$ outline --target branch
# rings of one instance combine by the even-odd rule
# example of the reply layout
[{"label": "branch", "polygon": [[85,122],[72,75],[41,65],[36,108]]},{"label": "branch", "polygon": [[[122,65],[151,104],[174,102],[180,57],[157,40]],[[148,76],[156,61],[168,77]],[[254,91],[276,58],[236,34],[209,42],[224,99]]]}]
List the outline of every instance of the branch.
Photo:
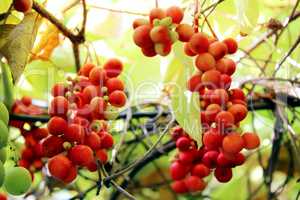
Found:
[{"label": "branch", "polygon": [[295,43],[294,43],[290,49],[287,53],[282,59],[278,65],[277,65],[275,70],[273,74],[273,76],[277,73],[281,66],[286,60],[293,52],[297,47],[299,45],[300,41],[300,36],[299,36]]},{"label": "branch", "polygon": [[70,39],[71,41],[76,43],[80,43],[84,42],[84,38],[77,35],[76,35],[71,31],[62,23],[53,15],[45,9],[45,8],[35,1],[33,1],[33,9],[37,12],[43,17],[47,19],[53,24],[61,31],[63,35]]}]

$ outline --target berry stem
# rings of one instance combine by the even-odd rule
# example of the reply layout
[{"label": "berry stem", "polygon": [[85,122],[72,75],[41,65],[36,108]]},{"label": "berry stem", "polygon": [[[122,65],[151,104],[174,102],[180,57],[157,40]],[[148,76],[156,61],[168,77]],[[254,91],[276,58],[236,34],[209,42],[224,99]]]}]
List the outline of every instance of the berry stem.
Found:
[{"label": "berry stem", "polygon": [[199,14],[198,16],[199,8],[199,1],[197,0],[195,0],[195,4],[194,17],[194,22],[193,27],[194,25],[194,30],[197,34],[198,31],[199,23]]},{"label": "berry stem", "polygon": [[158,8],[159,7],[158,0],[155,0],[155,7]]}]

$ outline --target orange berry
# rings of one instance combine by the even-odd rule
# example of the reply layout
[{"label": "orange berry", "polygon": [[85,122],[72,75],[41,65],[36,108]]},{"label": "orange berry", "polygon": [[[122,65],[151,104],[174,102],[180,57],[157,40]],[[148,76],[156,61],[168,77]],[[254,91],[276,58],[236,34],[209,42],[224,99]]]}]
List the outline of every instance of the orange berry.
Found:
[{"label": "orange berry", "polygon": [[108,60],[104,63],[103,68],[105,69],[107,77],[110,78],[116,77],[119,76],[123,69],[123,65],[121,61],[119,59],[115,58],[112,58]]},{"label": "orange berry", "polygon": [[154,19],[162,19],[166,17],[166,13],[163,9],[159,8],[154,8],[150,11],[149,15],[149,19],[151,24],[152,24]]},{"label": "orange berry", "polygon": [[231,54],[235,53],[237,51],[238,47],[238,45],[235,39],[231,38],[226,38],[228,39],[223,40],[223,43],[225,43],[228,49],[228,53]]},{"label": "orange berry", "polygon": [[231,154],[235,154],[241,151],[244,147],[244,143],[243,139],[241,135],[237,133],[232,133],[224,137],[222,145],[224,151],[229,153]]},{"label": "orange berry", "polygon": [[192,26],[188,24],[179,24],[176,28],[176,32],[178,33],[179,39],[180,41],[184,42],[188,42],[193,35],[194,34],[194,30]]},{"label": "orange berry", "polygon": [[250,150],[259,147],[260,143],[260,140],[258,135],[254,133],[251,133],[247,132],[242,135],[242,136],[244,143],[245,148]]},{"label": "orange berry", "polygon": [[228,111],[232,113],[235,119],[235,123],[237,123],[243,120],[247,115],[248,111],[247,107],[241,104],[235,104],[231,106],[230,106],[228,110]]},{"label": "orange berry", "polygon": [[176,24],[179,24],[182,20],[184,16],[183,10],[180,8],[176,6],[171,6],[173,7],[169,7],[166,11],[166,14],[167,16],[172,18],[172,22]]},{"label": "orange berry", "polygon": [[149,25],[149,21],[147,19],[139,18],[140,19],[135,19],[132,26],[133,26],[134,30],[135,29],[140,26],[145,25]]},{"label": "orange berry", "polygon": [[220,84],[221,77],[221,73],[219,71],[212,69],[213,70],[209,70],[205,72],[204,72],[201,78],[201,80],[204,86],[206,86],[208,88],[218,88]]},{"label": "orange berry", "polygon": [[216,64],[216,62],[214,58],[211,54],[207,53],[204,53],[200,54],[196,57],[195,64],[198,69],[203,72],[214,69]]},{"label": "orange berry", "polygon": [[117,90],[113,92],[109,95],[109,101],[112,106],[119,107],[123,107],[126,103],[127,98],[125,93],[122,91]]},{"label": "orange berry", "polygon": [[91,70],[95,67],[96,67],[96,65],[91,63],[87,63],[85,64],[80,68],[79,75],[86,76],[84,77],[89,77],[89,74]]},{"label": "orange berry", "polygon": [[226,45],[222,42],[216,41],[209,45],[208,52],[213,55],[213,57],[217,60],[221,59],[222,58],[227,54],[228,50]]},{"label": "orange berry", "polygon": [[133,36],[134,41],[136,45],[142,48],[148,47],[153,45],[153,43],[150,37],[150,32],[152,29],[150,25],[142,25],[135,29]]},{"label": "orange berry", "polygon": [[216,64],[216,69],[222,73],[222,74],[226,74],[230,76],[234,73],[236,69],[236,65],[234,61],[232,59],[226,58],[222,58],[218,60]]},{"label": "orange berry", "polygon": [[208,51],[209,43],[208,38],[205,34],[201,33],[195,33],[191,38],[189,41],[189,44],[192,51],[198,54],[203,53]]}]

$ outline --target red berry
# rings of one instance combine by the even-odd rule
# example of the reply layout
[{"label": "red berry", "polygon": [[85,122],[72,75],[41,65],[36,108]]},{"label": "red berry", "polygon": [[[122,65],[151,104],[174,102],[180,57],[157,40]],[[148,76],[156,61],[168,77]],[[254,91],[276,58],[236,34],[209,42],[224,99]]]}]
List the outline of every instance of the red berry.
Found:
[{"label": "red berry", "polygon": [[104,113],[106,109],[107,105],[107,104],[103,98],[99,97],[95,97],[91,100],[90,107],[92,112],[93,118],[98,119],[104,119]]},{"label": "red berry", "polygon": [[214,174],[216,178],[218,181],[223,183],[228,182],[231,180],[232,176],[232,172],[231,168],[222,168],[218,167],[217,169],[216,167]]},{"label": "red berry", "polygon": [[224,137],[222,145],[224,151],[233,154],[235,154],[241,151],[244,147],[244,143],[243,139],[240,134],[236,133],[232,133]]},{"label": "red berry", "polygon": [[90,102],[93,98],[98,96],[100,92],[100,91],[99,87],[98,87],[94,85],[90,85],[86,87],[85,87],[82,92],[83,95],[82,95],[84,103],[85,104],[89,104]]},{"label": "red berry", "polygon": [[182,180],[176,180],[178,181],[174,181],[171,185],[172,190],[177,193],[180,194],[187,193],[188,191],[188,190],[184,181]]},{"label": "red berry", "polygon": [[101,148],[108,149],[112,148],[112,147],[114,143],[113,137],[108,133],[106,132],[101,132],[100,135],[101,144]]},{"label": "red berry", "polygon": [[34,138],[34,139],[39,140],[40,140],[47,137],[48,135],[48,129],[46,128],[37,128],[33,130],[32,129],[32,134]]},{"label": "red berry", "polygon": [[34,157],[32,150],[30,148],[26,148],[24,149],[23,150],[21,156],[21,158],[29,161],[33,159]]},{"label": "red berry", "polygon": [[86,76],[84,77],[89,77],[89,74],[92,69],[96,67],[97,66],[91,63],[87,63],[85,64],[80,68],[79,75]]},{"label": "red berry", "polygon": [[191,145],[191,140],[189,138],[185,137],[183,137],[179,138],[176,142],[176,147],[181,151],[185,151],[189,149]]},{"label": "red berry", "polygon": [[217,166],[220,167],[231,167],[232,165],[232,163],[230,159],[227,159],[229,158],[225,155],[223,154],[225,153],[221,153],[218,155],[217,162]]},{"label": "red berry", "polygon": [[21,99],[22,104],[26,106],[30,106],[32,104],[32,100],[31,97],[25,96],[24,95]]},{"label": "red berry", "polygon": [[171,6],[173,7],[169,7],[166,11],[166,14],[167,16],[172,18],[172,22],[176,24],[180,24],[180,23],[182,20],[184,16],[184,13],[182,9],[176,6]]},{"label": "red berry", "polygon": [[99,136],[99,135],[94,132],[90,132],[92,133],[87,134],[85,138],[85,144],[89,146],[91,149],[96,150],[101,148],[101,140]]},{"label": "red berry", "polygon": [[196,57],[195,64],[198,69],[199,70],[203,72],[214,69],[216,64],[216,62],[214,58],[211,54],[207,53],[202,53],[200,54]]},{"label": "red berry", "polygon": [[193,35],[194,34],[194,30],[192,26],[188,24],[179,24],[176,28],[176,32],[178,33],[179,39],[180,41],[184,42],[188,42]]},{"label": "red berry", "polygon": [[151,40],[155,43],[167,43],[171,42],[170,34],[168,28],[165,26],[160,25],[160,26],[153,27],[151,31],[150,30],[150,34]]},{"label": "red berry", "polygon": [[234,61],[232,59],[226,58],[221,58],[223,59],[219,59],[216,64],[216,69],[222,73],[222,74],[226,74],[230,76],[234,73],[236,69],[236,65]]},{"label": "red berry", "polygon": [[77,171],[76,167],[72,164],[68,171],[68,175],[63,179],[63,182],[66,184],[70,183],[76,179],[77,175]]},{"label": "red berry", "polygon": [[14,3],[14,7],[17,11],[25,13],[31,10],[32,9],[33,1],[31,0],[14,0],[13,3]]},{"label": "red berry", "polygon": [[222,111],[218,113],[215,120],[219,129],[222,131],[225,129],[223,128],[228,128],[233,126],[234,122],[234,117],[230,112],[226,111]]},{"label": "red berry", "polygon": [[195,192],[204,190],[206,186],[206,183],[203,181],[204,180],[196,176],[190,176],[185,179],[185,184],[186,186],[190,192]]},{"label": "red berry", "polygon": [[55,156],[49,160],[48,164],[48,168],[52,176],[60,180],[65,180],[63,179],[67,178],[67,177],[72,166],[72,162],[65,156],[63,155],[57,155]]},{"label": "red berry", "polygon": [[203,84],[204,85],[209,88],[218,88],[220,84],[221,77],[221,73],[218,71],[213,69],[205,72],[204,72],[201,78],[201,80]]},{"label": "red berry", "polygon": [[205,153],[202,159],[202,162],[206,167],[211,168],[215,168],[217,163],[217,159],[219,154],[217,151],[209,151]]},{"label": "red berry", "polygon": [[105,83],[107,79],[107,77],[106,70],[103,69],[99,67],[97,67],[93,68],[90,72],[89,76],[89,80],[90,80],[92,84],[97,85],[103,86]]},{"label": "red berry", "polygon": [[235,123],[237,123],[241,121],[247,116],[247,111],[248,113],[247,107],[241,104],[233,104],[235,105],[230,106],[228,110],[234,117],[235,121]]},{"label": "red berry", "polygon": [[204,133],[203,139],[203,143],[208,150],[218,150],[222,145],[223,136],[218,132],[215,130],[212,129]]},{"label": "red berry", "polygon": [[226,90],[222,89],[215,89],[212,93],[210,97],[210,102],[213,103],[218,104],[224,107],[227,103],[229,99],[229,97]]},{"label": "red berry", "polygon": [[157,55],[156,51],[155,50],[154,44],[148,47],[144,47],[141,49],[143,54],[148,57],[153,57]]},{"label": "red berry", "polygon": [[113,92],[109,95],[109,101],[112,106],[119,107],[123,107],[126,103],[127,99],[126,95],[123,91],[117,90]]},{"label": "red berry", "polygon": [[100,149],[96,151],[96,155],[99,160],[102,164],[105,164],[108,160],[108,156],[106,151],[102,149]]},{"label": "red berry", "polygon": [[180,152],[179,155],[179,161],[183,164],[187,165],[192,163],[195,159],[195,154],[197,153],[193,150],[187,150],[189,151]]},{"label": "red berry", "polygon": [[194,52],[193,52],[190,47],[189,43],[185,43],[184,46],[184,50],[185,54],[192,57],[198,54]]},{"label": "red berry", "polygon": [[88,166],[94,159],[93,152],[91,148],[85,145],[77,145],[73,147],[68,151],[68,158],[75,164],[82,166]]},{"label": "red berry", "polygon": [[236,52],[238,48],[238,45],[235,39],[231,38],[226,38],[228,39],[223,40],[223,43],[225,43],[227,47],[229,55],[230,54],[232,54]]},{"label": "red berry", "polygon": [[56,115],[59,116],[65,116],[67,113],[69,105],[68,101],[65,97],[59,96],[56,97],[51,101],[49,113],[52,116]]},{"label": "red berry", "polygon": [[260,143],[260,140],[257,134],[253,133],[252,133],[247,132],[242,135],[242,137],[244,142],[244,146],[245,148],[250,150],[259,147]]},{"label": "red berry", "polygon": [[159,55],[163,56],[167,56],[171,51],[171,43],[156,43],[155,46],[155,52]]},{"label": "red berry", "polygon": [[239,100],[246,101],[246,98],[242,90],[240,89],[231,89],[229,92],[230,96],[230,100],[232,101],[235,100]]},{"label": "red berry", "polygon": [[107,77],[111,78],[119,76],[123,69],[123,65],[121,61],[120,60],[115,58],[110,58],[112,59],[107,60],[104,64],[103,68],[105,69]]},{"label": "red berry", "polygon": [[190,77],[189,81],[188,79],[187,88],[192,92],[194,92],[203,90],[204,86],[201,83],[201,79],[202,73],[200,72],[195,74],[191,77]]},{"label": "red berry", "polygon": [[55,116],[53,117],[49,120],[49,121],[47,125],[49,133],[53,135],[57,135],[55,136],[61,135],[65,133],[68,127],[68,125],[65,119],[64,119],[60,117]]},{"label": "red berry", "polygon": [[150,25],[142,25],[135,29],[133,36],[133,39],[136,45],[142,48],[149,47],[154,45],[150,37],[150,33],[151,29],[152,29]]},{"label": "red berry", "polygon": [[64,151],[63,145],[64,141],[62,138],[55,136],[50,136],[43,140],[42,145],[43,153],[45,157],[52,157]]},{"label": "red berry", "polygon": [[67,130],[64,134],[64,138],[69,142],[73,142],[75,143],[82,144],[84,140],[85,133],[84,129],[81,125],[77,124],[70,124],[67,129]]},{"label": "red berry", "polygon": [[235,155],[235,157],[234,161],[233,161],[235,166],[238,166],[244,164],[245,160],[246,160],[245,156],[241,153],[239,153]]},{"label": "red berry", "polygon": [[163,9],[159,8],[154,8],[150,11],[149,15],[149,19],[151,24],[153,23],[154,19],[162,19],[166,17],[166,13]]},{"label": "red berry", "polygon": [[208,176],[210,173],[210,169],[203,164],[200,163],[200,164],[195,165],[192,170],[191,175],[195,176],[199,176],[197,177],[202,178]]},{"label": "red berry", "polygon": [[222,58],[227,54],[228,50],[226,45],[222,42],[216,41],[209,45],[208,52],[217,60],[221,59]]},{"label": "red berry", "polygon": [[95,162],[91,162],[87,167],[87,168],[90,172],[94,172],[97,171],[97,167],[98,167],[96,162],[94,161]]},{"label": "red berry", "polygon": [[149,21],[147,19],[139,18],[140,19],[135,19],[132,25],[134,29],[135,29],[140,26],[145,25],[149,25]]},{"label": "red berry", "polygon": [[177,126],[172,129],[171,134],[173,140],[176,141],[181,137],[183,136],[184,132],[184,130],[179,126]]},{"label": "red berry", "polygon": [[230,76],[226,74],[222,74],[221,77],[220,83],[220,87],[227,90],[230,88],[232,80]]},{"label": "red berry", "polygon": [[197,33],[193,34],[193,35],[189,41],[189,44],[192,51],[198,54],[202,53],[207,52],[209,46],[209,42],[207,36],[205,34],[201,33]]},{"label": "red berry", "polygon": [[178,162],[173,162],[170,167],[170,174],[173,180],[180,180],[184,178],[187,174],[189,170],[189,167]]},{"label": "red berry", "polygon": [[7,200],[7,198],[6,194],[2,193],[0,193],[0,200]]},{"label": "red berry", "polygon": [[108,92],[109,94],[117,90],[123,91],[124,89],[124,84],[120,79],[116,78],[110,78],[112,79],[108,79],[107,83],[106,81],[106,86],[108,90]]}]

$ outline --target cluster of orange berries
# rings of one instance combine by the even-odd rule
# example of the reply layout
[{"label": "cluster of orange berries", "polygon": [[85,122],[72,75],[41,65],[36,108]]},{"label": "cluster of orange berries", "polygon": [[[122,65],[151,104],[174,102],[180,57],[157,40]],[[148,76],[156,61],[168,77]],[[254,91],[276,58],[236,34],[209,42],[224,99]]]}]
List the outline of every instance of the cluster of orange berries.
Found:
[{"label": "cluster of orange berries", "polygon": [[44,156],[49,158],[48,167],[50,173],[53,177],[66,183],[72,182],[77,177],[77,167],[84,167],[93,172],[97,170],[97,161],[102,164],[106,163],[108,159],[107,150],[112,148],[114,142],[113,137],[109,134],[107,120],[114,120],[118,115],[118,108],[123,107],[126,103],[127,98],[124,89],[124,84],[118,77],[123,69],[123,65],[121,61],[117,59],[110,59],[104,63],[103,67],[99,67],[92,64],[85,64],[80,70],[77,78],[68,78],[67,84],[59,83],[53,86],[52,91],[53,98],[49,108],[49,113],[51,117],[47,125],[50,136],[43,140],[42,144]]},{"label": "cluster of orange berries", "polygon": [[247,115],[247,104],[245,96],[242,90],[238,89],[229,89],[231,84],[231,75],[234,73],[236,66],[233,60],[224,56],[227,54],[232,54],[236,52],[238,47],[237,42],[233,39],[227,39],[221,42],[210,38],[205,33],[194,33],[185,45],[185,51],[190,56],[196,56],[195,61],[195,65],[198,70],[187,82],[187,88],[192,92],[197,92],[200,96],[201,118],[202,128],[204,133],[202,138],[203,146],[199,149],[194,141],[179,127],[175,128],[172,134],[179,152],[176,159],[170,167],[171,176],[174,181],[172,185],[173,190],[178,193],[182,193],[202,191],[205,188],[206,184],[203,178],[210,175],[213,170],[214,175],[219,182],[227,182],[231,180],[232,176],[232,168],[241,165],[245,162],[245,157],[241,152],[244,148],[249,150],[257,148],[260,143],[259,137],[254,133],[247,133],[241,134],[238,129],[240,123]]},{"label": "cluster of orange berries", "polygon": [[183,10],[180,7],[173,6],[165,10],[159,8],[155,8],[150,11],[149,16],[149,20],[145,19],[136,19],[133,23],[134,33],[133,38],[136,45],[140,47],[142,51],[145,56],[152,57],[157,55],[165,56],[169,54],[171,50],[173,43],[180,39],[180,35],[178,35],[178,28],[182,27],[182,24],[180,24],[184,16]]}]

